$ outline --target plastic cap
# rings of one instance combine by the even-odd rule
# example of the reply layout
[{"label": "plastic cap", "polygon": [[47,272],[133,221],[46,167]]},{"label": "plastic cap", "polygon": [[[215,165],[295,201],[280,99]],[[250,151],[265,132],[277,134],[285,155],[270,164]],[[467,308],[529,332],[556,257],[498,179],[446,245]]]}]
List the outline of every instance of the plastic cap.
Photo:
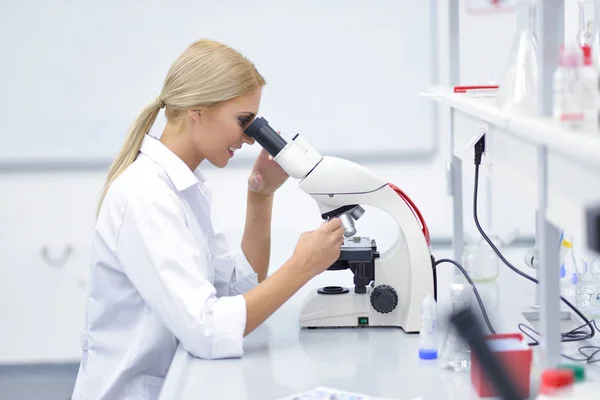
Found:
[{"label": "plastic cap", "polygon": [[419,349],[419,358],[422,359],[429,360],[436,359],[437,357],[437,350],[435,349]]},{"label": "plastic cap", "polygon": [[574,372],[569,369],[550,369],[544,371],[542,375],[541,385],[540,389],[540,393],[545,394],[551,394],[561,389],[569,386],[573,384],[574,380]]},{"label": "plastic cap", "polygon": [[585,369],[583,366],[574,364],[562,364],[558,366],[559,369],[572,370],[574,374],[574,378],[575,382],[580,382],[585,380]]},{"label": "plastic cap", "polygon": [[588,45],[583,45],[582,48],[584,59],[584,64],[590,66],[588,65],[592,65],[592,56],[591,47]]}]

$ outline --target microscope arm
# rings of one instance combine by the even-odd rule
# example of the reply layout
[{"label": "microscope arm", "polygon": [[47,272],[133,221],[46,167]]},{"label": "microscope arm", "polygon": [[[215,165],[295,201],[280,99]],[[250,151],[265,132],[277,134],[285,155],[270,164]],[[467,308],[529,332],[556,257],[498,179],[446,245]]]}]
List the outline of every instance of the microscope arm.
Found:
[{"label": "microscope arm", "polygon": [[394,185],[383,181],[368,169],[353,162],[341,158],[324,156],[297,133],[289,143],[271,127],[266,119],[259,117],[252,122],[244,133],[253,138],[267,151],[289,176],[300,180],[299,187],[316,201],[323,219],[340,217],[346,230],[346,236],[352,236],[356,231],[354,227],[354,221],[361,217],[364,212],[359,203],[347,203],[346,199],[378,198],[377,191],[392,189],[406,204],[420,223],[428,245],[430,241],[428,229],[423,217],[417,207],[405,193]]}]

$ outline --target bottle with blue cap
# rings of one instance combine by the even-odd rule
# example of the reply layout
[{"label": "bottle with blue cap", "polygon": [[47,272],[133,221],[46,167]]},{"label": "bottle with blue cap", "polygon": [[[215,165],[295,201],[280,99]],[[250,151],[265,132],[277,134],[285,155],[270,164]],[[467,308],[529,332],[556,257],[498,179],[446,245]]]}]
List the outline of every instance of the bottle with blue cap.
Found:
[{"label": "bottle with blue cap", "polygon": [[422,302],[421,313],[421,323],[420,336],[419,357],[420,359],[429,360],[437,359],[438,355],[437,344],[437,307],[433,296],[427,295]]}]

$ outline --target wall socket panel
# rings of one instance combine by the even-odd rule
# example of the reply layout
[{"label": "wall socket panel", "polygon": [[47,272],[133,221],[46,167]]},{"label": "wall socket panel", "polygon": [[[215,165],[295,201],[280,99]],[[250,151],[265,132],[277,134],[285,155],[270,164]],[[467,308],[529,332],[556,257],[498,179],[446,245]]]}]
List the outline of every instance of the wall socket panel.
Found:
[{"label": "wall socket panel", "polygon": [[485,148],[482,159],[482,165],[486,166],[490,169],[494,163],[494,139],[493,128],[490,124],[482,122],[479,126],[477,132],[471,139],[468,143],[466,149],[468,154],[474,157],[474,147],[477,142],[485,135]]}]

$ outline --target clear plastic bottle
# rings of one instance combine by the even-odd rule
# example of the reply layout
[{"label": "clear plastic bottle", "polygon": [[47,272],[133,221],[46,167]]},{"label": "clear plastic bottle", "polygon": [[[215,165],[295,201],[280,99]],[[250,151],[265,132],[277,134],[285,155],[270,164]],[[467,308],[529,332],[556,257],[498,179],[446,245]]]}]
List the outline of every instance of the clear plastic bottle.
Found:
[{"label": "clear plastic bottle", "polygon": [[578,46],[573,46],[561,45],[559,64],[556,69],[553,76],[553,92],[554,96],[553,113],[554,118],[561,124],[569,129],[578,130],[582,127],[584,118],[581,105],[580,92],[580,70],[583,63],[583,53]]},{"label": "clear plastic bottle", "polygon": [[599,76],[597,69],[594,67],[592,57],[592,48],[585,44],[582,48],[584,62],[579,74],[580,82],[579,87],[580,91],[579,95],[583,114],[582,129],[585,132],[594,133],[598,132],[598,113],[600,105]]},{"label": "clear plastic bottle", "polygon": [[[468,372],[471,368],[471,353],[469,345],[460,337],[454,328],[451,325],[447,330],[441,351],[440,360],[442,368],[458,372]],[[452,308],[452,313],[456,313],[460,310],[471,306],[473,294],[473,288],[468,284],[452,284],[450,289]]]},{"label": "clear plastic bottle", "polygon": [[561,242],[561,251],[564,255],[560,267],[560,292],[563,297],[573,304],[575,300],[577,280],[577,271],[578,273],[577,263],[574,255],[572,239],[568,234],[564,233]]},{"label": "clear plastic bottle", "polygon": [[600,278],[599,263],[594,259],[586,259],[583,263],[583,272],[578,274],[576,289],[576,306],[586,317],[595,318],[600,317]]},{"label": "clear plastic bottle", "polygon": [[420,335],[419,358],[425,360],[437,359],[438,355],[437,332],[437,307],[435,299],[431,295],[427,295],[422,302],[421,313],[421,326]]}]

